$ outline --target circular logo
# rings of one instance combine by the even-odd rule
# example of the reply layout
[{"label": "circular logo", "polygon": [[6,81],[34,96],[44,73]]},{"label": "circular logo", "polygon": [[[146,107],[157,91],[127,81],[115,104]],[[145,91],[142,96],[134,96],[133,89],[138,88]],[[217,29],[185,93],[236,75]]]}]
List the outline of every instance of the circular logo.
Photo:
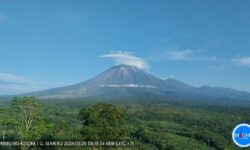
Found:
[{"label": "circular logo", "polygon": [[240,147],[246,147],[250,146],[250,125],[248,124],[242,123],[244,124],[240,124],[235,127],[232,133],[232,138],[235,144],[239,146]]}]

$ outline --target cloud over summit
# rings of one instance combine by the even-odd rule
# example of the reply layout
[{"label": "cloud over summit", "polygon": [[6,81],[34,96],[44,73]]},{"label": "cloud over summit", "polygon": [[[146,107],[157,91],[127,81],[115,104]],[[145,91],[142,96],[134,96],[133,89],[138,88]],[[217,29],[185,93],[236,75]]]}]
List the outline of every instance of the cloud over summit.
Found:
[{"label": "cloud over summit", "polygon": [[149,66],[145,60],[145,59],[138,57],[134,56],[133,53],[121,51],[117,51],[113,52],[100,56],[102,58],[109,58],[113,60],[117,64],[123,64],[127,65],[134,66],[140,69],[146,70],[150,67]]}]

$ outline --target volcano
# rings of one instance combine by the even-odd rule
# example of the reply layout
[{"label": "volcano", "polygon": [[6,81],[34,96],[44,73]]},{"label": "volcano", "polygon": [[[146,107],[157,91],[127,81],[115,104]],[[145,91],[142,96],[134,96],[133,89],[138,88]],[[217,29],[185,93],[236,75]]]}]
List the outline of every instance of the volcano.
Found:
[{"label": "volcano", "polygon": [[27,94],[29,95],[37,96],[41,98],[66,98],[89,97],[118,97],[139,96],[148,95],[148,94],[157,96],[158,95],[165,95],[163,90],[166,86],[164,81],[147,73],[144,71],[137,68],[137,67],[125,65],[120,65],[116,66],[110,68],[91,79],[80,83],[64,87],[51,89],[43,91],[36,92]]},{"label": "volcano", "polygon": [[42,99],[59,98],[57,99],[72,98],[92,97],[105,98],[127,98],[129,97],[146,98],[152,97],[150,98],[156,99],[160,97],[165,98],[173,97],[171,98],[192,99],[231,99],[250,100],[250,94],[246,92],[225,88],[211,87],[206,86],[198,87],[191,86],[175,79],[171,79],[163,80],[152,75],[138,68],[133,66],[123,65],[119,65],[110,68],[91,79],[80,83],[68,86],[41,91],[25,94],[21,96],[36,96]]}]

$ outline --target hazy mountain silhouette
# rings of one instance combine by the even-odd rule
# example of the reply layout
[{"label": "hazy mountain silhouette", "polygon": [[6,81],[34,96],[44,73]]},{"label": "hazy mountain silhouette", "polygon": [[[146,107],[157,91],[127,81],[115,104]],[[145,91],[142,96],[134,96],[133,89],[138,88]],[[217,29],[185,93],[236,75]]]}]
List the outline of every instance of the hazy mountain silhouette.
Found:
[{"label": "hazy mountain silhouette", "polygon": [[90,97],[107,97],[111,98],[120,97],[135,97],[146,98],[151,97],[156,99],[158,97],[167,97],[187,99],[225,99],[246,100],[250,100],[250,94],[246,92],[231,89],[227,88],[216,88],[205,86],[199,87],[199,88],[188,85],[182,82],[175,79],[169,79],[163,80],[153,76],[146,72],[135,67],[126,65],[119,65],[110,68],[91,79],[80,83],[68,86],[30,93],[26,94],[22,94],[23,97],[24,95],[31,96],[29,95],[36,96],[40,98],[67,98]]}]

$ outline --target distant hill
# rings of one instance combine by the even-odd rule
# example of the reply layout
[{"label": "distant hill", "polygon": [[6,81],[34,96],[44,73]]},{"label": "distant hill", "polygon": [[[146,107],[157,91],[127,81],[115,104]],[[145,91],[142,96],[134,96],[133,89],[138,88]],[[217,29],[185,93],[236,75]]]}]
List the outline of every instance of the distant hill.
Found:
[{"label": "distant hill", "polygon": [[115,98],[120,97],[124,98],[128,97],[151,98],[157,99],[158,97],[165,98],[171,98],[190,99],[201,100],[222,99],[241,100],[250,101],[250,93],[235,90],[227,88],[223,88],[203,86],[199,88],[188,85],[182,82],[175,79],[169,79],[163,80],[153,76],[146,72],[135,67],[126,65],[119,65],[110,68],[91,79],[80,83],[68,86],[41,91],[24,94],[18,96],[36,96],[42,99],[59,98],[59,99],[70,98],[92,97]]}]

